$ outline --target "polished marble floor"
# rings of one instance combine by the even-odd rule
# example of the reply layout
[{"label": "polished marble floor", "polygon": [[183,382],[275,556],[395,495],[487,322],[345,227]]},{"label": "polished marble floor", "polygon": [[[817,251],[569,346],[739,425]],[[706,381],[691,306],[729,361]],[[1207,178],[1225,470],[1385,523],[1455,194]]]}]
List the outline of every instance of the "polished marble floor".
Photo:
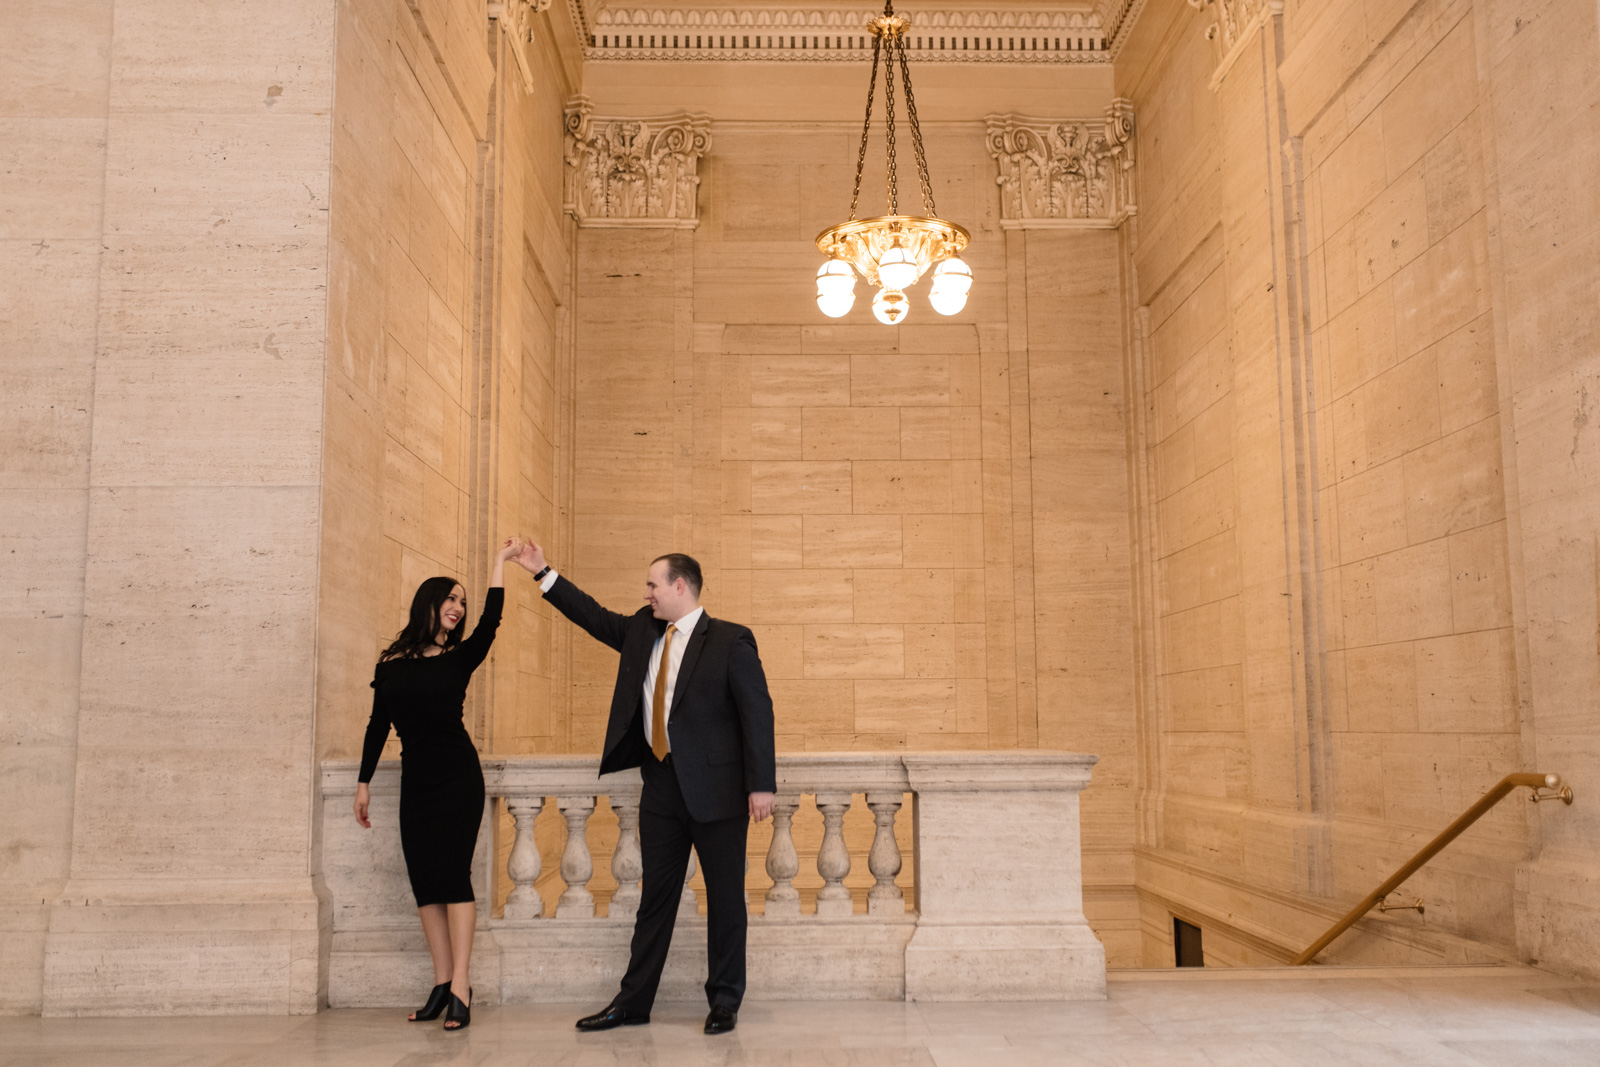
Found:
[{"label": "polished marble floor", "polygon": [[401,1011],[342,1010],[291,1018],[77,1019],[0,1018],[0,1066],[287,1067],[324,1064],[345,1067],[558,1067],[713,1065],[717,1067],[1033,1067],[1039,1065],[1225,1065],[1229,1067],[1405,1064],[1409,1067],[1544,1064],[1572,1067],[1600,1063],[1600,987],[1518,968],[1323,970],[1116,972],[1104,1002],[1027,1004],[781,1003],[747,1003],[734,1034],[710,1039],[699,1032],[705,1008],[691,1003],[658,1004],[651,1026],[580,1036],[571,1023],[588,1005],[484,1007],[464,1035],[445,1034],[435,1025],[407,1024]]}]

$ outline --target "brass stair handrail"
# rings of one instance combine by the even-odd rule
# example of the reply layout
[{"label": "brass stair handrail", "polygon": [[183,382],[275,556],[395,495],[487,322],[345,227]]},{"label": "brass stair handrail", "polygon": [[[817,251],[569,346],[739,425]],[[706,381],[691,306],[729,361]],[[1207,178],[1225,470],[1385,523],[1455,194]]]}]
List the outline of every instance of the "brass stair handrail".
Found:
[{"label": "brass stair handrail", "polygon": [[[1293,965],[1307,964],[1320,952],[1494,806],[1516,788],[1525,786],[1535,790],[1533,800],[1538,801],[1559,799],[1569,806],[1574,801],[1571,786],[1563,786],[1559,774],[1513,773],[1504,778],[1427,845],[1329,929],[1293,961]],[[1549,789],[1555,792],[1540,794],[1539,789]]]}]

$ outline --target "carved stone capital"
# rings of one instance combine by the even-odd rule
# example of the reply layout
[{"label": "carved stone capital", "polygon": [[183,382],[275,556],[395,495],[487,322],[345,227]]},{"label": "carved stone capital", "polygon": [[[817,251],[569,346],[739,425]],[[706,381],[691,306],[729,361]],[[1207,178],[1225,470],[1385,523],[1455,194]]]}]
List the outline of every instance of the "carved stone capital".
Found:
[{"label": "carved stone capital", "polygon": [[1134,176],[1135,146],[1133,109],[1130,102],[1119,97],[1108,106],[1103,119],[1052,121],[1005,115],[988,115],[986,144],[997,165],[1002,228],[1112,228],[1136,212]]},{"label": "carved stone capital", "polygon": [[553,0],[487,0],[487,13],[507,37],[511,52],[516,63],[524,91],[530,95],[534,92],[532,49],[534,16],[548,9]]},{"label": "carved stone capital", "polygon": [[697,196],[699,159],[709,150],[711,139],[709,115],[685,113],[649,119],[595,117],[587,97],[579,96],[569,101],[565,114],[565,177],[563,206],[583,227],[626,226],[693,228],[698,225]]}]

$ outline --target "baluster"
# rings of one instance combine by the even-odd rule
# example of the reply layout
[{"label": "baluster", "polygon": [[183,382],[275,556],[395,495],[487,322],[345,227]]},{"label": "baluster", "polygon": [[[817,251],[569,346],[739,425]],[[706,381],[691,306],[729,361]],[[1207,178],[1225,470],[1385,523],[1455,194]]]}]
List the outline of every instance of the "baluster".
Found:
[{"label": "baluster", "polygon": [[620,830],[618,842],[612,856],[611,872],[618,885],[609,904],[609,915],[613,918],[632,918],[636,916],[641,896],[642,858],[638,834],[639,820],[639,797],[625,798],[612,796],[609,802],[617,816]]},{"label": "baluster", "polygon": [[593,874],[593,863],[586,838],[587,823],[595,808],[596,800],[594,796],[558,797],[557,804],[567,824],[567,840],[559,869],[567,887],[558,899],[556,918],[592,918],[594,914],[594,898],[586,886]]},{"label": "baluster", "polygon": [[849,916],[853,914],[853,904],[850,892],[842,883],[851,868],[849,853],[844,841],[842,829],[843,818],[854,800],[850,794],[818,794],[815,800],[824,820],[824,834],[817,858],[817,868],[825,883],[817,894],[817,916]]},{"label": "baluster", "polygon": [[679,905],[678,914],[680,918],[691,917],[698,915],[698,905],[695,893],[690,883],[697,869],[697,854],[691,849],[689,856]]},{"label": "baluster", "polygon": [[507,807],[514,820],[513,843],[506,871],[514,886],[507,898],[504,909],[505,919],[532,919],[544,917],[543,900],[533,885],[541,872],[541,859],[535,838],[534,824],[544,805],[544,797],[518,797],[507,799]]},{"label": "baluster", "polygon": [[876,883],[870,891],[868,899],[868,914],[904,916],[905,908],[902,891],[895,883],[895,878],[902,868],[902,859],[895,833],[896,814],[903,804],[903,795],[893,793],[869,793],[866,797],[867,805],[874,814],[876,829],[869,856],[869,869],[876,879]]},{"label": "baluster", "polygon": [[778,796],[775,800],[773,810],[773,833],[768,852],[765,870],[774,883],[765,893],[765,911],[767,915],[796,916],[800,914],[800,900],[798,890],[790,884],[799,871],[798,859],[792,836],[792,818],[799,806],[798,798]]}]

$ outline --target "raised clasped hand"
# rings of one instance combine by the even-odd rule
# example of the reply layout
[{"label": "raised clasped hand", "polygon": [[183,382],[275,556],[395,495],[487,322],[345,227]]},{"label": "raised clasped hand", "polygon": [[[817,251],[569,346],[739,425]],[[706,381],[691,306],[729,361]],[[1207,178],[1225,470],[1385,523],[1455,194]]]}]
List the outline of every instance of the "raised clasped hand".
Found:
[{"label": "raised clasped hand", "polygon": [[531,573],[537,573],[548,565],[541,547],[530,538],[520,538],[521,549],[516,558],[516,562]]},{"label": "raised clasped hand", "polygon": [[515,559],[525,550],[524,542],[518,538],[512,537],[506,539],[498,554],[498,559],[503,562]]}]

